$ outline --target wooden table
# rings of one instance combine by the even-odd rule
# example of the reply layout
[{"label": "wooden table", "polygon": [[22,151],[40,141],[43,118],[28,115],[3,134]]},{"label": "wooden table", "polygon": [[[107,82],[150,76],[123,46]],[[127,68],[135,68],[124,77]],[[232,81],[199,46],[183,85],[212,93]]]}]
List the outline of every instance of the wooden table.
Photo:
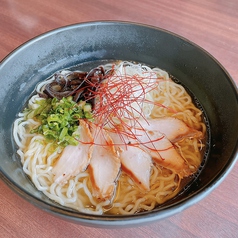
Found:
[{"label": "wooden table", "polygon": [[[205,49],[221,62],[238,85],[238,0],[176,0],[172,1],[162,0],[149,0],[143,1],[129,0],[89,0],[85,1],[73,0],[0,0],[0,59],[2,59],[15,48],[26,41],[40,34],[58,27],[80,22],[102,20],[117,20],[130,21],[153,25],[172,31],[189,39]],[[91,228],[69,223],[58,218],[53,217],[47,213],[38,209],[21,198],[8,188],[4,183],[0,180],[0,237],[96,237],[105,237],[164,237],[225,237],[229,238],[238,237],[238,163],[220,186],[207,197],[195,205],[175,216],[148,225],[135,228],[117,229],[111,230]]]}]

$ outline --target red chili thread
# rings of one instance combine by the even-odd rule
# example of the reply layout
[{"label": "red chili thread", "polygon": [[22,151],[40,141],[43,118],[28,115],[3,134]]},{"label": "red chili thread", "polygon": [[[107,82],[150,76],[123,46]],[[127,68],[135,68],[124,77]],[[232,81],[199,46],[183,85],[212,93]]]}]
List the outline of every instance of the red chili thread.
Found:
[{"label": "red chili thread", "polygon": [[[142,144],[148,148],[147,144],[153,144],[164,137],[161,137],[155,140],[151,140],[148,134],[147,135],[149,142],[140,142],[132,129],[136,124],[140,127],[136,129],[143,130],[146,134],[146,132],[140,124],[138,119],[141,118],[146,121],[146,117],[140,108],[143,103],[149,103],[166,109],[174,113],[177,112],[173,109],[165,106],[158,102],[153,102],[145,98],[147,93],[157,88],[161,78],[155,79],[148,76],[146,78],[147,82],[144,82],[145,78],[138,75],[128,76],[130,75],[116,75],[110,72],[101,83],[91,81],[87,82],[88,86],[97,90],[87,89],[91,94],[90,100],[94,100],[96,101],[93,113],[96,119],[95,124],[98,128],[103,129],[104,125],[109,126],[111,131],[117,133],[125,144],[122,145],[127,145],[124,136],[125,136],[129,139],[139,141],[135,143],[130,143],[130,146],[138,146]],[[85,142],[79,141],[84,144],[96,144],[93,142]],[[138,106],[139,110],[132,106],[133,103]],[[158,151],[155,147],[148,149]],[[111,72],[115,70],[113,65]],[[114,120],[115,117],[117,120],[117,124]],[[131,125],[128,125],[127,121],[129,121]],[[134,116],[136,112],[137,116]],[[103,146],[107,146],[102,144],[101,144]]]}]

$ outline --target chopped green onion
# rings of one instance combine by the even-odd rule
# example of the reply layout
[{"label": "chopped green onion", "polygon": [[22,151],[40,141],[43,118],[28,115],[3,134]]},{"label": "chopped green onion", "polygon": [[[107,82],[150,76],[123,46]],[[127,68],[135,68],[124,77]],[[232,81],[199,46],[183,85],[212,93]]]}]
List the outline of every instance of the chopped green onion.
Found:
[{"label": "chopped green onion", "polygon": [[52,141],[58,145],[64,147],[68,145],[77,145],[78,143],[79,135],[77,131],[79,124],[79,120],[84,118],[88,120],[93,120],[92,108],[91,104],[82,101],[78,103],[74,102],[72,97],[71,96],[58,100],[57,98],[40,100],[36,102],[39,106],[34,109],[29,109],[25,110],[27,119],[33,118],[39,121],[41,125],[31,130],[31,133],[39,133],[45,136],[46,140]]}]

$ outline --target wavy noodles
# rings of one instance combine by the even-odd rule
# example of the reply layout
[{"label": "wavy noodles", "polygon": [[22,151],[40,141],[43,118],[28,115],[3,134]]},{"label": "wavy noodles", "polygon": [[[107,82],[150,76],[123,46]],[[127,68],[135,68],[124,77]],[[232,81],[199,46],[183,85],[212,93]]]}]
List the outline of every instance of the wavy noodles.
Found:
[{"label": "wavy noodles", "polygon": [[[100,202],[92,196],[91,189],[91,184],[88,171],[81,173],[74,177],[70,178],[67,184],[63,185],[54,183],[52,171],[52,167],[59,157],[61,152],[61,148],[55,148],[51,143],[47,143],[43,135],[31,134],[30,130],[40,124],[32,119],[24,120],[24,113],[20,113],[14,124],[13,135],[16,143],[19,148],[17,152],[20,156],[24,172],[31,178],[37,189],[41,191],[51,199],[64,206],[86,213],[102,214],[105,212],[112,214],[132,214],[146,210],[151,210],[173,197],[180,191],[180,184],[181,180],[179,176],[171,171],[154,164],[152,166],[150,180],[150,192],[145,192],[141,191],[130,177],[126,173],[122,172],[118,180],[117,190],[112,204],[108,201]],[[151,69],[149,66],[140,66],[127,62],[126,65],[133,66],[133,71],[138,70],[138,74],[145,72],[151,72],[158,77],[160,81],[158,87],[148,92],[147,98],[153,101],[153,106],[150,104],[145,105],[143,109],[146,115],[152,118],[171,116],[182,120],[189,126],[201,131],[205,134],[206,127],[203,122],[202,113],[194,104],[190,96],[182,86],[172,81],[166,72],[158,68]],[[187,162],[192,170],[196,172],[202,160],[202,155],[201,151],[204,145],[201,141],[195,138],[188,138],[175,143],[176,149]],[[28,102],[28,107],[33,108],[37,107],[36,100],[46,100],[34,94]],[[36,91],[41,92],[42,87],[47,82],[42,82],[37,86]],[[111,65],[107,64],[104,69],[110,69]]]}]

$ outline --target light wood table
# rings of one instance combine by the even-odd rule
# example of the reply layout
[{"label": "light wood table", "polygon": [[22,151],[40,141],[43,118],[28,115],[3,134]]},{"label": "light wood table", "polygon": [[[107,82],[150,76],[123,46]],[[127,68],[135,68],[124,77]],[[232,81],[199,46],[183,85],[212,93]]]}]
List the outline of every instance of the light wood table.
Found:
[{"label": "light wood table", "polygon": [[[40,34],[53,29],[71,24],[89,21],[112,20],[132,21],[157,26],[176,33],[198,44],[214,56],[223,65],[238,85],[238,0],[232,0],[151,0],[142,1],[130,0],[89,0],[85,1],[73,0],[0,0],[0,60],[21,44]],[[0,180],[0,237],[29,237],[33,238],[38,237],[44,238],[49,237],[95,237],[116,237],[120,238],[135,237],[184,237],[200,237],[213,238],[222,237],[233,238],[238,237],[238,165],[237,163],[223,183],[208,196],[197,204],[174,216],[149,225],[131,228],[109,230],[86,227],[70,223],[55,217],[31,205],[8,188],[4,183]]]}]

